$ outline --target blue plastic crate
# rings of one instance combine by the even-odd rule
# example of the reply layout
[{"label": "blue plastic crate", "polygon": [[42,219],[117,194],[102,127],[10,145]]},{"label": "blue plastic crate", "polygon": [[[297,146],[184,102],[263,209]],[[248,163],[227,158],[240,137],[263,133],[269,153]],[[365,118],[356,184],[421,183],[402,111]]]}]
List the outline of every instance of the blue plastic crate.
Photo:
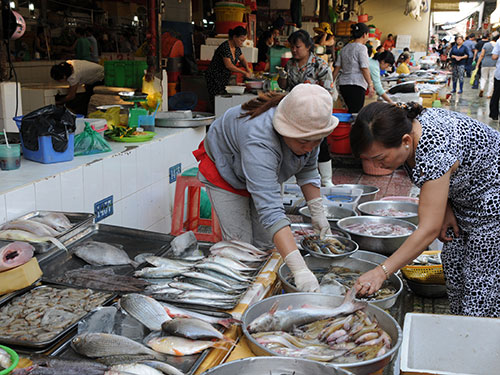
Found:
[{"label": "blue plastic crate", "polygon": [[[42,136],[38,137],[38,151],[33,151],[25,148],[23,142],[21,132],[20,134],[21,144],[24,158],[30,160],[46,164],[69,161],[74,159],[74,133],[69,133],[68,146],[64,152],[58,152],[53,149],[51,136]],[[13,118],[20,131],[23,116],[18,116]]]}]

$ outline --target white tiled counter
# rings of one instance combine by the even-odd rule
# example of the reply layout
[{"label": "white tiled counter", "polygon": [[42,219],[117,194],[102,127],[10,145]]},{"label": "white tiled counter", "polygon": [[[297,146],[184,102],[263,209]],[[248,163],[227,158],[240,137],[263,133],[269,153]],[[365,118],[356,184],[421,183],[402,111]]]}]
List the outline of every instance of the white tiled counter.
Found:
[{"label": "white tiled counter", "polygon": [[156,128],[157,135],[152,141],[141,143],[122,143],[110,142],[112,152],[87,156],[75,157],[72,161],[52,164],[43,164],[30,161],[23,158],[20,169],[12,171],[0,171],[0,223],[13,219],[31,210],[57,210],[77,212],[94,212],[94,203],[113,195],[114,213],[100,222],[104,223],[166,233],[170,232],[175,182],[170,182],[169,169],[180,163],[182,171],[198,165],[192,154],[205,135],[205,127],[180,129],[166,128]]}]

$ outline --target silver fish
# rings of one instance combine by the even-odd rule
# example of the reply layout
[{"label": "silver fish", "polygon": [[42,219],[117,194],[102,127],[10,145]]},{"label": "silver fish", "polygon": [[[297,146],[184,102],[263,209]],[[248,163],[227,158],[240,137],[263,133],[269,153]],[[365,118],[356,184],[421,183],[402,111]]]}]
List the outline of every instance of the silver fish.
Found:
[{"label": "silver fish", "polygon": [[247,328],[249,332],[280,331],[289,331],[293,328],[319,320],[335,317],[341,315],[349,314],[363,308],[367,305],[366,302],[353,302],[357,291],[353,287],[346,295],[341,305],[335,308],[319,307],[312,307],[278,310],[273,309],[269,312],[263,314],[251,322]]},{"label": "silver fish", "polygon": [[207,289],[226,293],[231,294],[236,294],[239,292],[231,287],[229,288],[223,286],[204,279],[194,278],[187,277],[182,279],[185,283],[186,282],[201,286]]},{"label": "silver fish", "polygon": [[72,339],[71,346],[79,354],[92,358],[119,355],[127,355],[144,354],[151,355],[155,358],[160,360],[164,359],[162,355],[152,350],[137,342],[122,336],[102,333],[87,333],[79,335]]},{"label": "silver fish", "polygon": [[180,298],[179,296],[159,295],[155,295],[155,298],[159,300],[163,300],[167,302],[171,302],[174,301],[179,303],[183,303],[193,305],[205,306],[210,307],[226,310],[234,308],[235,303],[222,300],[214,300],[198,298]]},{"label": "silver fish", "polygon": [[161,302],[162,305],[167,312],[171,318],[182,317],[189,317],[201,320],[211,324],[217,324],[221,325],[226,328],[229,328],[233,324],[240,324],[241,321],[231,318],[221,318],[200,313],[188,310],[183,309],[179,307],[163,302]]},{"label": "silver fish", "polygon": [[184,373],[175,367],[165,362],[155,361],[151,360],[147,360],[145,361],[141,361],[141,363],[143,363],[151,367],[161,371],[163,374],[168,375],[185,375],[185,373]]},{"label": "silver fish", "polygon": [[145,364],[139,363],[134,363],[130,364],[123,364],[112,366],[110,370],[126,372],[127,373],[139,375],[162,375],[164,374],[160,371],[155,369]]},{"label": "silver fish", "polygon": [[180,298],[200,298],[205,299],[222,300],[226,300],[233,301],[239,297],[231,294],[221,293],[222,292],[210,291],[195,290],[191,291],[184,291],[176,296]]},{"label": "silver fish", "polygon": [[255,255],[266,256],[270,255],[269,254],[268,252],[261,250],[250,244],[242,241],[232,240],[228,241],[221,241],[213,245],[210,249],[211,252],[221,248],[229,247],[230,248],[234,248],[248,252]]},{"label": "silver fish", "polygon": [[320,285],[320,289],[321,293],[336,295],[340,296],[345,294],[347,290],[346,287],[339,282],[335,279],[335,275],[331,274],[326,274],[322,279]]},{"label": "silver fish", "polygon": [[196,340],[224,339],[224,335],[213,327],[212,325],[204,321],[192,318],[175,318],[162,324],[162,331],[169,335],[184,337],[189,339]]},{"label": "silver fish", "polygon": [[202,340],[192,340],[180,337],[172,336],[167,336],[163,337],[159,337],[151,339],[147,344],[156,351],[162,353],[178,356],[190,355],[198,353],[208,348],[214,347],[218,344],[214,341]]},{"label": "silver fish", "polygon": [[146,261],[156,267],[173,268],[188,268],[192,266],[195,262],[186,261],[179,259],[172,259],[164,257],[154,256],[149,256],[145,258],[145,262]]},{"label": "silver fish", "polygon": [[194,266],[195,269],[202,270],[209,270],[217,272],[225,275],[235,280],[243,282],[247,282],[251,279],[248,277],[243,276],[235,271],[232,270],[221,264],[214,262],[204,262]]},{"label": "silver fish", "polygon": [[156,284],[146,287],[145,292],[148,293],[156,294],[160,293],[177,294],[181,294],[185,291],[171,287],[168,283],[163,283],[161,284]]},{"label": "silver fish", "polygon": [[41,222],[51,227],[59,232],[62,232],[72,227],[72,223],[70,221],[67,216],[62,213],[52,212],[48,213],[41,213],[39,216],[31,218],[30,220]]},{"label": "silver fish", "polygon": [[263,260],[263,256],[255,255],[253,254],[241,249],[233,247],[223,247],[211,251],[211,253],[215,255],[219,255],[233,259],[245,262],[260,262]]},{"label": "silver fish", "polygon": [[135,293],[133,294],[124,295],[120,300],[120,308],[124,309],[128,313],[151,330],[161,330],[162,323],[171,319],[158,301],[150,297]]},{"label": "silver fish", "polygon": [[173,288],[186,291],[193,290],[211,290],[203,286],[198,285],[180,281],[173,281],[167,284]]},{"label": "silver fish", "polygon": [[5,230],[0,231],[0,239],[6,240],[21,241],[37,243],[50,242],[57,246],[60,249],[67,251],[66,247],[58,240],[56,238],[48,236],[37,236],[32,233],[26,231],[13,229]]},{"label": "silver fish", "polygon": [[88,263],[92,265],[121,265],[130,264],[135,267],[137,267],[138,263],[130,259],[128,255],[124,250],[110,244],[96,241],[87,241],[73,248],[74,254]]},{"label": "silver fish", "polygon": [[44,223],[30,220],[15,220],[6,223],[0,227],[0,230],[5,230],[14,229],[26,231],[31,233],[37,236],[46,236],[53,237],[59,235],[59,232]]},{"label": "silver fish", "polygon": [[229,258],[222,256],[212,256],[208,258],[207,257],[207,261],[218,263],[236,271],[243,272],[252,272],[257,270],[258,268],[249,266],[240,261]]},{"label": "silver fish", "polygon": [[134,276],[138,277],[151,278],[170,278],[181,275],[183,271],[189,270],[186,268],[176,268],[154,267],[146,267],[139,270],[135,271]]},{"label": "silver fish", "polygon": [[236,289],[234,286],[227,282],[221,279],[211,275],[205,273],[192,271],[182,272],[182,276],[189,277],[187,278],[192,278],[204,280],[221,286],[228,289]]}]

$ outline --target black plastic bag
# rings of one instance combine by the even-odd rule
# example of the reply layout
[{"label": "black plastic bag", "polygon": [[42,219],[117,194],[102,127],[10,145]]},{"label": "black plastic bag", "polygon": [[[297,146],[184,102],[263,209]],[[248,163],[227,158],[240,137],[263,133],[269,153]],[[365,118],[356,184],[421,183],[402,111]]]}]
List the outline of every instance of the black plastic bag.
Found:
[{"label": "black plastic bag", "polygon": [[53,149],[57,152],[65,152],[68,146],[69,133],[74,133],[76,128],[75,123],[76,116],[70,111],[63,106],[50,105],[38,109],[22,117],[21,134],[24,146],[31,151],[38,151],[38,136],[51,136]]}]

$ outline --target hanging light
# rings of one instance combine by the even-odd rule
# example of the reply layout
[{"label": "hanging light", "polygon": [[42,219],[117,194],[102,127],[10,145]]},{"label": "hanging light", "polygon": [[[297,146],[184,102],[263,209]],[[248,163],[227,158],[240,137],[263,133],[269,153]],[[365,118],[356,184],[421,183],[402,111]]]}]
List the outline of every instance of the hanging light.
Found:
[{"label": "hanging light", "polygon": [[9,7],[13,9],[17,6],[16,5],[14,1],[10,1],[9,6],[11,6]]},{"label": "hanging light", "polygon": [[34,3],[30,2],[28,5],[28,8],[30,12],[34,12],[35,8]]}]

